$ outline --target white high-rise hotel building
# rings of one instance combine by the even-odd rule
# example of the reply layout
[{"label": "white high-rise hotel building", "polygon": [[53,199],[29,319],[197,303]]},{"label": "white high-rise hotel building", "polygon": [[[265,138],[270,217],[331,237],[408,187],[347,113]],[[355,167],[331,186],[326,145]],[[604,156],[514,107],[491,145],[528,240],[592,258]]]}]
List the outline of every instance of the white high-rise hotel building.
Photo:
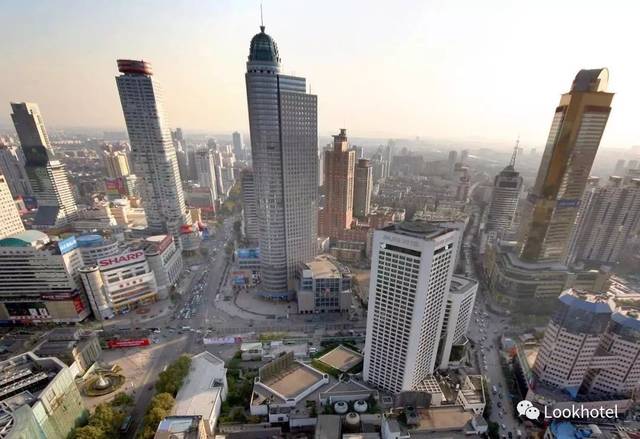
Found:
[{"label": "white high-rise hotel building", "polygon": [[180,237],[180,228],[189,222],[181,184],[177,158],[163,106],[163,94],[158,83],[153,77],[151,67],[147,62],[134,60],[117,60],[120,75],[116,80],[132,150],[131,156],[135,174],[141,181],[140,185],[149,232],[156,234],[169,233],[178,241]]},{"label": "white high-rise hotel building", "polygon": [[264,30],[263,25],[260,32],[252,38],[247,65],[246,82],[253,166],[255,181],[261,264],[262,287],[266,293],[280,293],[288,290],[288,280],[294,278],[299,264],[311,260],[316,252],[318,199],[317,96],[306,93],[306,79],[280,74],[280,59],[276,43]]},{"label": "white high-rise hotel building", "polygon": [[212,200],[216,200],[218,198],[216,169],[214,158],[214,152],[206,148],[196,151],[195,156],[195,160],[198,183],[201,187],[206,187],[210,189]]},{"label": "white high-rise hotel building", "polygon": [[448,295],[455,264],[460,236],[458,231],[431,223],[406,222],[375,231],[373,239],[373,251],[365,346],[364,379],[372,385],[394,393],[414,389],[428,376],[434,372],[444,321]]}]

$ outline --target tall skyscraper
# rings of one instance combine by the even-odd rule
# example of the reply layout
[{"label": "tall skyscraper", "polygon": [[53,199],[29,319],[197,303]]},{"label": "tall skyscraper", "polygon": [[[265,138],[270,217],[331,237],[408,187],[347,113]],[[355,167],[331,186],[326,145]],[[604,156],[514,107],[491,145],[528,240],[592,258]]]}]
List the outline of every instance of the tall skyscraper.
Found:
[{"label": "tall skyscraper", "polygon": [[562,95],[559,105],[556,109],[547,142],[534,187],[528,198],[529,205],[521,242],[521,259],[530,262],[560,262],[565,260],[569,239],[581,198],[609,116],[613,94],[606,91],[608,82],[608,69],[580,70],[574,80],[570,91]]},{"label": "tall skyscraper", "polygon": [[0,209],[0,239],[3,239],[14,234],[24,231],[25,229],[5,177],[0,174],[0,206],[3,206]]},{"label": "tall skyscraper", "polygon": [[118,68],[121,74],[116,80],[132,150],[131,155],[134,171],[140,182],[140,188],[149,232],[156,234],[170,233],[178,243],[180,236],[180,227],[189,222],[181,184],[178,163],[163,105],[163,94],[158,82],[154,79],[150,64],[144,61],[130,60],[117,60]]},{"label": "tall skyscraper", "polygon": [[355,176],[353,202],[354,215],[359,218],[364,218],[369,214],[373,184],[373,172],[370,160],[366,159],[359,159],[355,171]]},{"label": "tall skyscraper", "polygon": [[198,181],[199,186],[211,188],[213,192],[212,196],[214,200],[218,198],[217,185],[216,168],[212,151],[203,148],[197,151],[195,156]]},{"label": "tall skyscraper", "polygon": [[629,240],[633,231],[637,229],[640,224],[640,179],[632,179],[626,185],[620,176],[611,176],[607,186],[589,188],[583,195],[579,213],[570,239],[569,262],[579,261],[594,265],[615,265],[622,255],[622,251]]},{"label": "tall skyscraper", "polygon": [[244,158],[244,146],[242,136],[239,132],[232,132],[233,151],[238,160],[243,160]]},{"label": "tall skyscraper", "polygon": [[54,158],[54,154],[37,103],[11,103],[13,122],[19,138],[25,159],[25,169],[35,196],[38,202],[38,210],[34,222],[34,228],[47,228],[65,226],[77,216],[77,205],[72,192],[64,165]]},{"label": "tall skyscraper", "polygon": [[354,145],[352,148],[354,150],[355,154],[355,159],[358,160],[363,159],[364,157],[364,148],[361,146]]},{"label": "tall skyscraper", "polygon": [[32,191],[25,168],[25,158],[21,151],[17,146],[0,141],[0,173],[5,176],[6,181],[13,197],[24,196],[30,196]]},{"label": "tall skyscraper", "polygon": [[447,295],[444,319],[441,334],[440,346],[438,350],[438,364],[440,369],[448,369],[453,348],[456,345],[461,346],[467,341],[466,336],[470,323],[473,317],[473,309],[478,286],[478,282],[471,279],[453,274],[449,291]]},{"label": "tall skyscraper", "polygon": [[626,161],[623,159],[619,159],[616,163],[613,173],[613,175],[619,176],[623,176],[625,173],[625,167]]},{"label": "tall skyscraper", "polygon": [[460,236],[458,231],[430,223],[408,222],[396,224],[374,232],[371,276],[369,295],[363,376],[368,383],[394,393],[414,389],[429,375],[433,373],[443,326],[446,306]]},{"label": "tall skyscraper", "polygon": [[448,170],[449,175],[452,176],[455,174],[455,166],[457,159],[457,151],[453,150],[450,150],[448,154],[448,158],[447,162]]},{"label": "tall skyscraper", "polygon": [[112,178],[122,177],[130,174],[129,161],[126,153],[122,151],[108,151],[104,154],[106,166],[107,175]]},{"label": "tall skyscraper", "polygon": [[263,31],[265,26],[261,26],[261,31],[252,38],[247,65],[246,82],[252,156],[256,190],[262,284],[264,291],[274,293],[288,291],[288,280],[295,277],[298,264],[312,259],[316,252],[318,199],[317,96],[306,93],[306,82],[304,78],[280,74],[280,58],[275,41]]},{"label": "tall skyscraper", "polygon": [[184,139],[182,129],[178,127],[175,131],[171,131],[171,136],[173,145],[176,153],[181,181],[185,182],[190,179],[189,170],[189,159],[187,154],[187,150],[186,143]]},{"label": "tall skyscraper", "polygon": [[354,177],[355,171],[355,151],[349,148],[346,129],[341,129],[339,134],[334,136],[333,149],[325,152],[324,168],[325,174],[325,205],[320,217],[320,235],[336,238],[343,230],[350,228],[353,218]]},{"label": "tall skyscraper", "polygon": [[517,144],[510,162],[495,178],[491,202],[488,213],[488,217],[485,229],[488,232],[496,232],[499,236],[510,231],[514,223],[520,195],[522,188],[523,180],[519,173],[515,169],[515,161],[517,153]]}]

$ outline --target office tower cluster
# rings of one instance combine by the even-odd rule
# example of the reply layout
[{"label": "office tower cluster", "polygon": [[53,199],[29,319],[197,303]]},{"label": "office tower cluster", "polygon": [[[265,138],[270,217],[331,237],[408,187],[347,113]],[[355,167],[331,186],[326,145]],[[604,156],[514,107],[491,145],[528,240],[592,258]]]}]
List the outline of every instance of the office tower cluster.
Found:
[{"label": "office tower cluster", "polygon": [[[640,296],[637,292],[629,292],[617,293],[615,289],[604,293],[595,294],[569,288],[559,296],[557,308],[547,327],[533,367],[534,378],[537,384],[577,397],[593,400],[614,398],[621,399],[632,397],[640,388],[640,321],[638,311],[630,304],[630,300],[638,300]],[[531,388],[536,389],[535,383]]]},{"label": "office tower cluster", "polygon": [[39,108],[35,103],[11,103],[12,111],[12,119],[20,141],[22,151],[25,158],[25,168],[33,194],[38,200],[38,209],[33,226],[40,229],[49,229],[63,227],[67,225],[77,217],[77,206],[64,165],[57,159],[51,146]]},{"label": "office tower cluster", "polygon": [[535,311],[544,301],[548,306],[567,286],[596,291],[602,288],[603,274],[595,270],[586,270],[576,266],[570,267],[566,265],[569,254],[571,236],[595,156],[610,113],[613,94],[607,91],[608,69],[580,70],[574,80],[570,91],[562,95],[554,114],[546,146],[534,185],[524,204],[517,244],[515,248],[504,242],[499,242],[485,253],[484,265],[490,289],[495,296],[500,296],[513,307],[531,305],[531,311]]},{"label": "office tower cluster", "polygon": [[452,290],[452,279],[461,235],[459,231],[433,223],[421,222],[402,222],[374,232],[372,261],[368,308],[363,377],[370,384],[390,392],[414,390],[439,367],[448,364],[449,357],[438,359],[439,348],[450,353],[452,343],[460,341],[470,322],[477,284],[472,280],[459,279]]},{"label": "office tower cluster", "polygon": [[373,171],[370,159],[360,158],[357,162],[355,170],[355,175],[353,199],[353,213],[356,218],[365,218],[369,215],[371,207],[371,201],[373,186]]},{"label": "office tower cluster", "polygon": [[280,57],[276,43],[261,27],[260,32],[252,38],[247,65],[246,82],[257,218],[262,282],[262,287],[266,294],[277,295],[288,291],[290,280],[294,279],[299,264],[310,260],[316,255],[318,195],[317,96],[307,93],[305,78],[281,74],[280,69]]},{"label": "office tower cluster", "polygon": [[130,169],[129,160],[126,152],[122,151],[105,151],[104,155],[105,161],[106,166],[107,176],[111,178],[116,178],[128,176],[131,172]]},{"label": "office tower cluster", "polygon": [[346,129],[341,129],[338,135],[333,136],[334,140],[333,145],[328,145],[322,153],[323,173],[324,173],[323,184],[325,194],[323,206],[319,213],[320,236],[328,242],[328,251],[334,256],[342,261],[356,262],[362,259],[368,253],[374,221],[371,217],[371,201],[373,186],[373,170],[372,161],[364,158],[356,159],[361,150],[349,145]]},{"label": "office tower cluster", "polygon": [[355,175],[355,151],[349,147],[346,129],[341,129],[339,134],[334,136],[333,149],[324,152],[325,192],[325,204],[320,213],[320,235],[335,239],[344,230],[350,228],[353,220],[354,189]]},{"label": "office tower cluster", "polygon": [[597,180],[584,193],[569,244],[568,263],[583,263],[597,267],[604,265],[613,266],[621,260],[622,253],[632,234],[637,229],[640,222],[640,178],[632,178],[625,182],[625,178],[618,176],[611,176],[606,184],[600,187]]}]

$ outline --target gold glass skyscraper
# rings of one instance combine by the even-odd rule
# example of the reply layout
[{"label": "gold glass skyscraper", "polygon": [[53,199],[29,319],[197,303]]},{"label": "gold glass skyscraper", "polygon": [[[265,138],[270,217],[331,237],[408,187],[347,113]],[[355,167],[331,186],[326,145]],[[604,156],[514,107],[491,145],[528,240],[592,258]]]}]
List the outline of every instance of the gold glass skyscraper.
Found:
[{"label": "gold glass skyscraper", "polygon": [[562,95],[559,105],[555,111],[550,131],[534,187],[528,198],[528,207],[520,242],[520,259],[529,262],[565,262],[569,239],[579,206],[611,109],[613,94],[606,91],[608,83],[608,69],[579,70],[570,91]]}]

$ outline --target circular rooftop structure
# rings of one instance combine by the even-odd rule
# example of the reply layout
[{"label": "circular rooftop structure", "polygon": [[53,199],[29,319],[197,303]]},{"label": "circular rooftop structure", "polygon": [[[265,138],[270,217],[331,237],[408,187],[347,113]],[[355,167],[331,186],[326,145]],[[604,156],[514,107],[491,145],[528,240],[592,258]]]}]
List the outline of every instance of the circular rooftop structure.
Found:
[{"label": "circular rooftop structure", "polygon": [[132,74],[151,75],[153,74],[150,63],[146,62],[143,60],[117,59],[117,64],[119,72],[126,74]]},{"label": "circular rooftop structure", "polygon": [[252,39],[250,45],[250,53],[248,58],[249,62],[253,61],[280,64],[280,59],[277,45],[273,38],[264,32],[265,28],[264,26],[260,26],[261,32],[255,35]]}]

